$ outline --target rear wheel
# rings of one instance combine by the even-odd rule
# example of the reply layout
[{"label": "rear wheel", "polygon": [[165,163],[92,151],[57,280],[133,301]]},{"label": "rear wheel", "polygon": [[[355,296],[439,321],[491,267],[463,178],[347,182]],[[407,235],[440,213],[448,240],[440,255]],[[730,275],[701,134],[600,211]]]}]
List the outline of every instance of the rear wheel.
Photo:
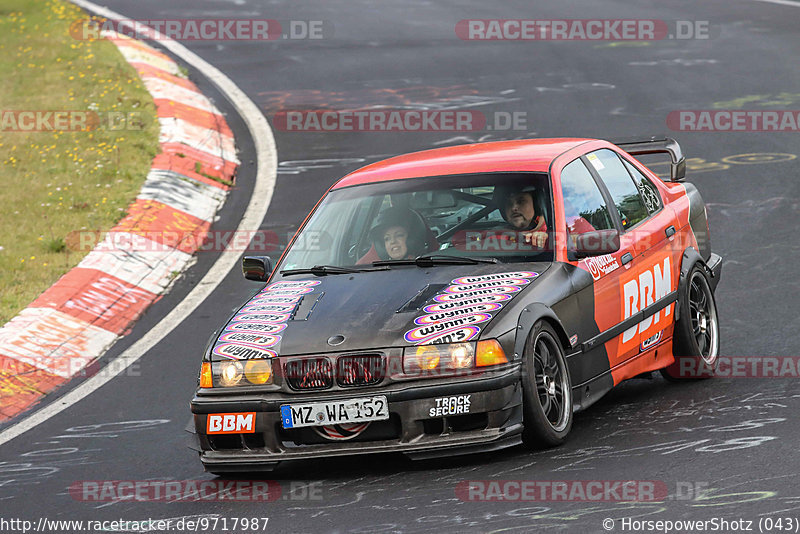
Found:
[{"label": "rear wheel", "polygon": [[548,323],[541,321],[535,325],[528,338],[523,356],[523,403],[524,421],[523,440],[526,446],[537,449],[559,445],[564,442],[572,426],[573,418],[571,382],[563,349],[556,333]]},{"label": "rear wheel", "polygon": [[717,368],[719,360],[719,328],[717,311],[714,296],[704,270],[700,264],[696,264],[689,273],[685,293],[678,303],[681,307],[680,318],[676,324],[673,348],[675,363],[660,371],[667,380],[679,380],[709,378],[713,376]]}]

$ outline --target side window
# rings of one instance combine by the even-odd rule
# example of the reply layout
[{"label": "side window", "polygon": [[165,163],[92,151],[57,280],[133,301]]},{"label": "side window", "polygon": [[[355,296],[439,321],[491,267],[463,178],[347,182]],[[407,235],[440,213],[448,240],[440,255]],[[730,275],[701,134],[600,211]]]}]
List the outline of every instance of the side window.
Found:
[{"label": "side window", "polygon": [[568,232],[573,235],[595,230],[613,229],[613,224],[608,209],[601,193],[590,172],[581,160],[577,159],[565,166],[561,173],[561,183],[567,228]]},{"label": "side window", "polygon": [[662,203],[660,195],[655,185],[632,164],[623,158],[622,160],[625,166],[634,180],[649,213],[652,214],[661,209]]},{"label": "side window", "polygon": [[632,227],[650,215],[644,204],[637,188],[622,162],[616,153],[608,149],[601,149],[587,155],[588,160],[600,176],[609,192],[619,214],[624,229]]}]

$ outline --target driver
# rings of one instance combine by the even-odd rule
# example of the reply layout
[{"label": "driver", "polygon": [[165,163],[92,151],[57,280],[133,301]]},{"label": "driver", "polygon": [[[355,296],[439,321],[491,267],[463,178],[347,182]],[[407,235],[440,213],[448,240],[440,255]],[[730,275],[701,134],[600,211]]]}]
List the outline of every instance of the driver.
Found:
[{"label": "driver", "polygon": [[505,221],[524,236],[524,242],[538,248],[544,248],[548,238],[546,221],[544,215],[536,212],[535,192],[527,188],[519,188],[515,189],[507,189],[501,192],[499,205],[498,207]]}]

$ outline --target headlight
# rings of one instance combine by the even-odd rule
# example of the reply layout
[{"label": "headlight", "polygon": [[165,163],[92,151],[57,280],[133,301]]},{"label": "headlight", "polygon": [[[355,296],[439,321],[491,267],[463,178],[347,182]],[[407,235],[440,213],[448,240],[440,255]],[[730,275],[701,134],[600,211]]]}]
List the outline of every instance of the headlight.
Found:
[{"label": "headlight", "polygon": [[246,361],[234,360],[215,362],[204,362],[201,369],[201,376],[200,387],[228,387],[273,384],[272,359],[255,359]]},{"label": "headlight", "polygon": [[404,348],[403,365],[405,374],[417,374],[474,368],[475,343],[458,343],[456,344],[424,345]]}]

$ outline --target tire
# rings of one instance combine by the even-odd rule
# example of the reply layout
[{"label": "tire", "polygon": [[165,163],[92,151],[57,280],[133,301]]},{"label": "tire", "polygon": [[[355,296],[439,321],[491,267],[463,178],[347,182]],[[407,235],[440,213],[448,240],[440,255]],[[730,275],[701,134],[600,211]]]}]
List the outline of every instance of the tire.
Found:
[{"label": "tire", "polygon": [[533,328],[527,340],[523,357],[522,376],[524,427],[522,436],[524,444],[531,449],[540,449],[556,446],[563,443],[571,429],[573,421],[572,388],[563,348],[555,331],[547,322],[539,321]]},{"label": "tire", "polygon": [[713,377],[719,362],[719,324],[715,300],[704,268],[698,263],[693,266],[688,275],[684,294],[679,298],[680,318],[676,323],[673,344],[674,363],[661,371],[662,375],[669,381],[697,380]]}]

